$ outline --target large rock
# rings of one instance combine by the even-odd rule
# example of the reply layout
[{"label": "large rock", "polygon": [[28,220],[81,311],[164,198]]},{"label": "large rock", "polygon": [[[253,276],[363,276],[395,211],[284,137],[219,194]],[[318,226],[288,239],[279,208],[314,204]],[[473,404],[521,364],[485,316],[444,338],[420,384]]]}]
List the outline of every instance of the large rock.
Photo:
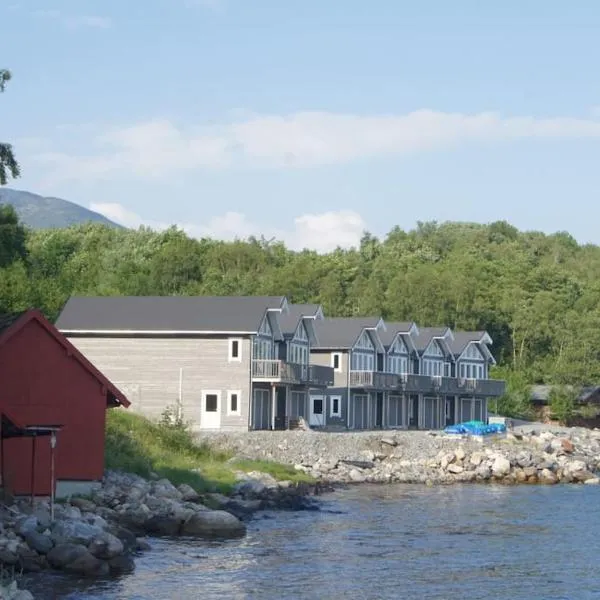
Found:
[{"label": "large rock", "polygon": [[56,569],[64,569],[68,564],[73,563],[76,559],[89,553],[86,547],[80,544],[66,543],[56,545],[48,554],[47,559],[49,564]]},{"label": "large rock", "polygon": [[124,545],[120,539],[108,532],[103,532],[92,540],[88,548],[91,554],[100,559],[109,560],[123,553],[124,551]]},{"label": "large rock", "polygon": [[95,557],[87,550],[64,567],[64,570],[71,573],[78,574],[89,577],[95,577],[108,575],[110,571],[109,564]]},{"label": "large rock", "polygon": [[502,456],[496,456],[492,465],[492,472],[495,478],[500,478],[504,477],[510,473],[511,466],[510,462],[506,457]]},{"label": "large rock", "polygon": [[119,575],[127,573],[133,572],[135,568],[135,563],[132,557],[127,555],[121,555],[111,559],[108,563],[111,574],[115,575]]},{"label": "large rock", "polygon": [[182,492],[177,489],[168,479],[162,479],[158,481],[153,483],[151,487],[151,494],[157,497],[162,498],[166,498],[174,500],[182,500]]},{"label": "large rock", "polygon": [[36,531],[29,531],[24,537],[25,540],[30,548],[41,554],[47,554],[55,546],[50,536],[42,534]]},{"label": "large rock", "polygon": [[178,490],[181,495],[181,499],[186,502],[197,502],[200,500],[200,496],[196,490],[189,485],[184,483],[178,486]]},{"label": "large rock", "polygon": [[82,512],[95,512],[97,507],[95,503],[90,500],[86,498],[80,497],[75,497],[70,500],[72,505],[76,507]]},{"label": "large rock", "polygon": [[181,530],[182,534],[187,536],[205,538],[232,538],[243,537],[246,532],[246,526],[235,516],[225,511],[202,511],[195,513],[188,518],[184,523]]},{"label": "large rock", "polygon": [[175,536],[179,534],[183,520],[177,516],[171,515],[158,514],[153,516],[145,522],[145,529],[148,534],[152,534],[160,536]]},{"label": "large rock", "polygon": [[19,518],[16,523],[14,529],[16,533],[22,537],[25,537],[29,532],[36,531],[39,525],[38,518],[34,515],[30,515],[23,517]]},{"label": "large rock", "polygon": [[57,521],[52,528],[52,537],[56,543],[66,543],[83,544],[87,546],[94,538],[102,533],[102,528],[80,521]]}]

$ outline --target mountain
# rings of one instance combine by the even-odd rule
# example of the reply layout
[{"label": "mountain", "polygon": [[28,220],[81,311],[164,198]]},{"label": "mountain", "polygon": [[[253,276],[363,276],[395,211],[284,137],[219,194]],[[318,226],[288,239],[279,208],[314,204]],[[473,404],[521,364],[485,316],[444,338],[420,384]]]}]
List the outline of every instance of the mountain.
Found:
[{"label": "mountain", "polygon": [[89,222],[93,222],[119,228],[122,227],[98,213],[79,205],[60,198],[46,197],[31,193],[2,187],[0,191],[0,204],[12,204],[22,222],[33,229],[58,228]]}]

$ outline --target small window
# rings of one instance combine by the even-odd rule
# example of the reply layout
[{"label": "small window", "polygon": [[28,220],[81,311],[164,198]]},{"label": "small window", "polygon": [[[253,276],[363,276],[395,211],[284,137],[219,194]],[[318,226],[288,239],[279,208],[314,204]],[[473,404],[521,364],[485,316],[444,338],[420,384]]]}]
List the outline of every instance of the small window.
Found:
[{"label": "small window", "polygon": [[341,396],[338,395],[334,396],[330,396],[330,409],[331,417],[341,417]]},{"label": "small window", "polygon": [[205,394],[205,412],[217,412],[218,408],[218,394]]},{"label": "small window", "polygon": [[331,365],[335,371],[341,371],[341,354],[339,353],[333,353],[331,357]]},{"label": "small window", "polygon": [[313,414],[318,415],[322,415],[323,413],[323,399],[321,398],[314,398],[313,401]]},{"label": "small window", "polygon": [[242,340],[238,339],[229,339],[229,361],[241,362],[242,354]]},{"label": "small window", "polygon": [[227,393],[227,415],[241,415],[241,391],[237,390],[229,391]]}]

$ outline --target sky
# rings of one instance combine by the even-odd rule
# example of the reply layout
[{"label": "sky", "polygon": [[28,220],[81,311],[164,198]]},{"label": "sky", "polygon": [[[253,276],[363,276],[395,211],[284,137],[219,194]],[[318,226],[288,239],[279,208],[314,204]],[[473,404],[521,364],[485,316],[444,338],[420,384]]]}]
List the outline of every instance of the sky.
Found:
[{"label": "sky", "polygon": [[507,0],[500,2],[429,0],[139,0],[1,0],[0,67],[11,68],[13,79],[0,99],[0,140],[12,143],[24,173],[11,187],[77,202],[128,226],[149,225],[159,229],[175,223],[193,235],[228,239],[253,235],[284,240],[294,250],[306,247],[322,252],[356,244],[365,230],[381,237],[396,225],[409,230],[419,221],[508,221],[523,230],[569,231],[580,243],[596,243],[600,206],[600,96],[599,57],[600,3],[595,0]]}]

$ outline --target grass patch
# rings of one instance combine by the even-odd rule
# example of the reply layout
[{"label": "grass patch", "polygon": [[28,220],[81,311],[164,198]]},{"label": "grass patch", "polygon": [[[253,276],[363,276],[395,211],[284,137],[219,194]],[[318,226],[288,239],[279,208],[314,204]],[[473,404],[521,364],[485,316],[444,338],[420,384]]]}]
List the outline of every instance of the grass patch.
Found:
[{"label": "grass patch", "polygon": [[304,473],[295,471],[293,467],[269,461],[233,460],[231,454],[213,450],[208,445],[196,443],[190,431],[182,424],[169,425],[165,421],[158,424],[132,412],[119,409],[108,410],[107,419],[105,460],[107,469],[134,473],[147,478],[153,473],[168,479],[175,485],[183,483],[188,484],[199,492],[213,492],[229,493],[236,482],[235,471],[258,471],[268,473],[279,480],[290,480],[296,482],[312,481],[310,477]]}]

